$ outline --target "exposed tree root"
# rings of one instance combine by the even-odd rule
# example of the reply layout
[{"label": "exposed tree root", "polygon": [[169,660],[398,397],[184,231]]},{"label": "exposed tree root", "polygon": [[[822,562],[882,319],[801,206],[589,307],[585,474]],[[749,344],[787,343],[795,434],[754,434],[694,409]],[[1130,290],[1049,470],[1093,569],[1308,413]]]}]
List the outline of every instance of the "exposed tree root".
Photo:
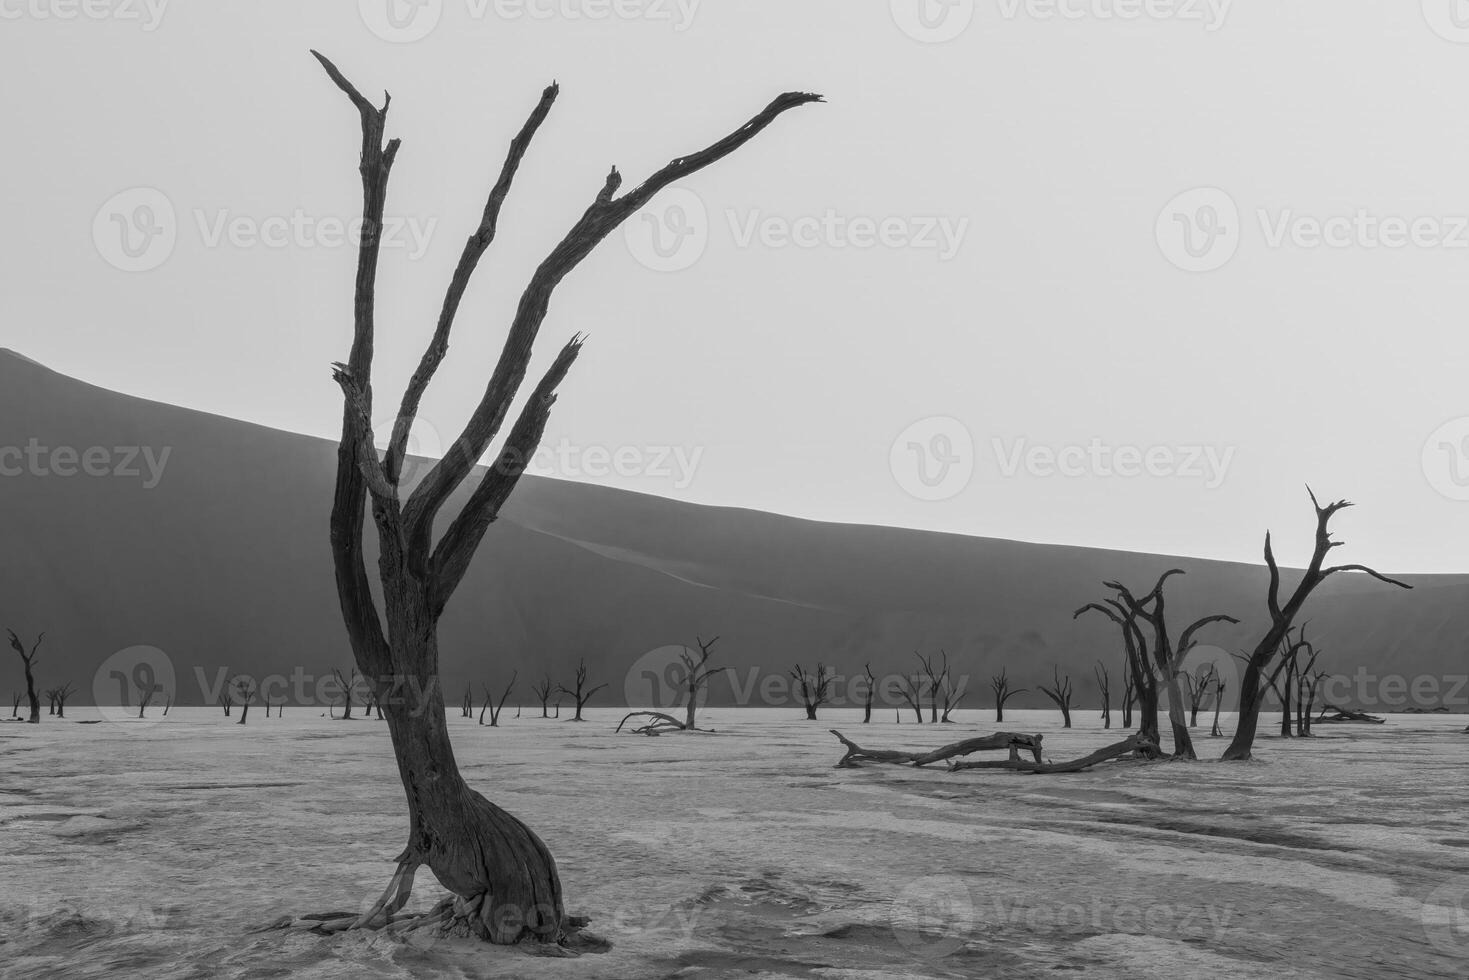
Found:
[{"label": "exposed tree root", "polygon": [[835,766],[840,768],[857,766],[862,762],[870,762],[922,766],[979,751],[1009,750],[1012,761],[1019,761],[1019,750],[1024,749],[1033,754],[1037,765],[1041,763],[1042,734],[1030,735],[1002,732],[960,741],[926,752],[915,752],[864,749],[835,730],[829,730],[846,748],[846,753]]}]

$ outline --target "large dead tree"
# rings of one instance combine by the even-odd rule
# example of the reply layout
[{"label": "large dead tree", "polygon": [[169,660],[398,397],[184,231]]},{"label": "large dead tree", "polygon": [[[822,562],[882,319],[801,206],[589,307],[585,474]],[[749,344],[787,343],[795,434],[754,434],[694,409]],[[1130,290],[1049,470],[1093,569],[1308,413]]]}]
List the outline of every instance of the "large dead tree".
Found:
[{"label": "large dead tree", "polygon": [[1117,593],[1121,606],[1134,615],[1134,623],[1139,620],[1151,626],[1153,663],[1167,690],[1169,719],[1172,732],[1175,758],[1196,759],[1184,706],[1182,687],[1179,682],[1180,663],[1197,642],[1194,637],[1199,630],[1215,622],[1239,623],[1234,617],[1224,614],[1205,616],[1190,624],[1175,643],[1167,627],[1164,589],[1169,577],[1186,574],[1180,569],[1170,569],[1162,574],[1152,590],[1140,599],[1118,581],[1103,583]]},{"label": "large dead tree", "polygon": [[1234,737],[1222,756],[1224,760],[1241,761],[1250,759],[1268,674],[1273,660],[1280,654],[1282,641],[1287,638],[1299,613],[1315,589],[1332,575],[1342,573],[1361,573],[1393,586],[1409,589],[1410,585],[1383,575],[1364,565],[1352,564],[1327,567],[1325,563],[1329,553],[1344,543],[1332,539],[1329,524],[1334,514],[1353,505],[1349,501],[1341,500],[1322,506],[1308,486],[1307,491],[1316,514],[1316,533],[1312,557],[1291,594],[1282,600],[1281,573],[1272,550],[1270,532],[1265,535],[1264,555],[1269,574],[1266,599],[1271,624],[1247,658],[1239,693],[1238,718]]},{"label": "large dead tree", "polygon": [[993,675],[991,679],[991,685],[994,695],[995,710],[997,723],[1003,722],[1004,718],[1003,714],[1005,705],[1010,698],[1025,691],[1027,689],[1011,689],[1006,669],[1002,668],[1001,672],[997,675]]},{"label": "large dead tree", "polygon": [[[499,436],[524,379],[555,289],[606,237],[650,202],[659,191],[732,154],[790,109],[821,100],[807,92],[782,94],[741,127],[701,150],[678,157],[628,192],[614,167],[575,224],[534,271],[517,304],[501,354],[464,428],[411,491],[399,483],[420,401],[447,351],[452,327],[470,279],[496,235],[501,208],[528,147],[559,96],[558,86],[549,85],[510,146],[476,228],[466,242],[444,298],[431,339],[403,393],[386,450],[381,458],[373,445],[375,292],[388,182],[401,141],[384,139],[389,99],[376,107],[328,59],[316,54],[331,80],[353,104],[360,120],[363,215],[355,285],[353,338],[348,359],[333,370],[345,398],[330,533],[338,593],[348,637],[360,672],[379,690],[409,808],[409,836],[386,892],[365,914],[321,922],[318,931],[386,925],[407,903],[416,871],[425,864],[454,897],[431,912],[442,924],[503,945],[529,937],[548,944],[575,945],[582,920],[565,914],[560,878],[548,847],[526,825],[470,788],[458,769],[448,732],[439,673],[437,625],[487,531],[511,494],[540,440],[560,386],[584,342],[579,334],[561,348],[522,406],[493,462],[478,478],[462,509],[438,535],[440,513]],[[377,530],[382,609],[371,589],[364,548],[364,519],[369,508]]]},{"label": "large dead tree", "polygon": [[920,767],[981,751],[1010,750],[1012,757],[1017,759],[1019,750],[1031,751],[1037,764],[1042,763],[1042,736],[1003,732],[972,738],[927,751],[875,750],[865,749],[835,730],[828,730],[845,746],[846,752],[836,765],[837,768],[856,768],[864,761]]},{"label": "large dead tree", "polygon": [[798,662],[791,672],[791,676],[796,680],[806,713],[807,720],[816,720],[819,707],[826,703],[829,699],[832,676],[824,664],[819,663],[815,675],[808,674]]},{"label": "large dead tree", "polygon": [[575,705],[575,715],[568,721],[581,722],[586,721],[582,716],[584,707],[596,693],[608,686],[605,682],[594,687],[588,687],[589,672],[584,659],[581,659],[574,673],[574,685],[571,689],[558,684],[558,691],[573,698]]},{"label": "large dead tree", "polygon": [[[1073,615],[1074,620],[1089,612],[1100,613],[1117,625],[1123,636],[1127,667],[1126,674],[1131,680],[1138,708],[1138,731],[1148,738],[1149,745],[1159,745],[1158,707],[1159,703],[1155,674],[1149,660],[1147,641],[1137,623],[1137,613],[1126,607],[1119,599],[1109,598],[1100,603],[1089,603],[1076,610]],[[1124,726],[1131,728],[1130,698],[1125,711]]]},{"label": "large dead tree", "polygon": [[34,668],[38,650],[45,637],[45,631],[41,632],[28,651],[14,630],[8,630],[9,642],[22,659],[29,710],[28,723],[39,724],[40,718],[40,701],[35,687]]}]

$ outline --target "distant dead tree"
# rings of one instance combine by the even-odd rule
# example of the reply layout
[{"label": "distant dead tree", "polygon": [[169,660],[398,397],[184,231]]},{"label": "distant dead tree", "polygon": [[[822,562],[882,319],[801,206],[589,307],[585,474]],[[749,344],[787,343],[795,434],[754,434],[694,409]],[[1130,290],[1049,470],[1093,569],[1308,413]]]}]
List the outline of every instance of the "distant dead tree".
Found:
[{"label": "distant dead tree", "polygon": [[232,684],[235,694],[241,706],[241,714],[237,724],[242,725],[246,724],[249,708],[252,700],[258,691],[258,686],[254,680],[242,675],[233,679]]},{"label": "distant dead tree", "polygon": [[14,630],[7,630],[11,646],[18,653],[22,660],[26,685],[26,695],[29,706],[28,723],[38,724],[40,720],[40,702],[36,691],[33,671],[37,656],[37,652],[46,634],[42,631],[28,651]]},{"label": "distant dead tree", "polygon": [[1201,629],[1215,622],[1239,623],[1232,615],[1218,614],[1202,617],[1185,628],[1176,644],[1169,632],[1166,621],[1164,587],[1171,576],[1186,574],[1182,569],[1170,569],[1162,574],[1152,590],[1139,600],[1126,587],[1116,581],[1103,583],[1117,593],[1121,606],[1134,615],[1134,622],[1141,621],[1151,625],[1153,662],[1167,690],[1169,700],[1168,713],[1173,735],[1174,758],[1197,759],[1185,714],[1182,689],[1179,683],[1180,663],[1197,642],[1193,636]]},{"label": "distant dead tree", "polygon": [[[923,724],[922,702],[923,682],[921,673],[904,677],[905,686],[899,690],[899,696],[914,710],[916,723]],[[895,711],[895,715],[900,713]]]},{"label": "distant dead tree", "polygon": [[[218,694],[218,703],[222,708],[225,716],[230,717],[233,704],[233,693],[227,688]],[[150,700],[153,692],[147,692]],[[146,706],[146,699],[143,704]],[[140,718],[142,716],[140,711]]]},{"label": "distant dead tree", "polygon": [[59,719],[64,717],[65,704],[75,692],[75,688],[71,682],[66,682],[55,689],[56,711],[56,715]]},{"label": "distant dead tree", "polygon": [[171,708],[173,701],[173,697],[171,692],[165,692],[165,705],[162,713],[164,717],[166,717],[170,708]]},{"label": "distant dead tree", "polygon": [[56,699],[55,697],[56,691],[55,687],[43,690],[42,694],[46,701],[48,706],[47,715],[53,717],[56,713]]},{"label": "distant dead tree", "polygon": [[[349,667],[348,673],[345,677],[340,670],[332,667],[332,673],[343,700],[343,714],[339,720],[350,720],[352,716],[353,690],[358,680],[358,673],[355,667]],[[329,717],[335,717],[332,710],[333,706],[329,704]]]},{"label": "distant dead tree", "polygon": [[376,719],[383,720],[383,714],[381,700],[381,694],[376,685],[363,684],[363,694],[364,703],[362,714],[364,719],[368,718],[375,712]]},{"label": "distant dead tree", "polygon": [[567,720],[578,722],[584,721],[582,714],[584,707],[595,694],[607,686],[605,683],[589,689],[587,688],[588,678],[588,670],[584,658],[579,663],[574,675],[574,688],[558,687],[559,692],[572,697],[575,703],[575,716]]},{"label": "distant dead tree", "polygon": [[680,721],[672,716],[663,712],[644,710],[631,712],[624,717],[617,727],[618,733],[631,717],[644,717],[649,720],[632,730],[635,734],[655,735],[676,731],[697,731],[696,712],[700,697],[707,689],[712,676],[734,668],[726,667],[712,668],[708,666],[714,644],[719,640],[718,635],[707,642],[696,636],[699,653],[697,657],[685,646],[680,654],[681,671],[677,683],[683,688],[682,695],[686,700],[684,721]]},{"label": "distant dead tree", "polygon": [[927,680],[927,690],[929,695],[930,717],[930,723],[939,723],[939,693],[947,672],[947,658],[946,654],[942,670],[937,670],[932,659],[915,651],[915,656],[919,661],[924,676]]},{"label": "distant dead tree", "polygon": [[481,711],[478,721],[480,725],[484,725],[484,714],[487,709],[490,715],[489,727],[498,727],[499,718],[506,701],[513,690],[519,671],[512,672],[512,677],[503,691],[497,705],[493,703],[493,696],[487,684],[484,686],[485,700],[485,706]]},{"label": "distant dead tree", "polygon": [[[1155,675],[1149,658],[1146,638],[1137,624],[1138,614],[1126,606],[1120,599],[1110,597],[1100,602],[1089,603],[1074,611],[1073,620],[1090,611],[1102,614],[1120,628],[1124,642],[1127,669],[1125,674],[1137,702],[1139,718],[1138,729],[1152,747],[1159,744],[1158,721],[1159,700]],[[1127,698],[1125,708],[1124,726],[1131,728],[1130,708],[1132,698]]]},{"label": "distant dead tree", "polygon": [[1001,672],[997,675],[993,675],[991,679],[991,685],[994,696],[996,719],[997,724],[1004,721],[1004,707],[1007,701],[1016,694],[1022,693],[1027,689],[1011,689],[1006,669],[1002,668]]},{"label": "distant dead tree", "polygon": [[1098,684],[1102,705],[1101,711],[1104,729],[1110,729],[1111,725],[1110,690],[1110,681],[1106,667],[1098,660],[1094,666],[1094,671]]},{"label": "distant dead tree", "polygon": [[[446,353],[460,302],[496,233],[500,212],[521,162],[560,91],[548,86],[511,145],[475,230],[468,237],[449,284],[431,340],[404,390],[384,455],[374,449],[372,373],[376,326],[375,294],[388,181],[401,141],[386,138],[387,97],[380,108],[362,94],[328,59],[316,54],[325,71],[355,108],[361,128],[362,233],[359,237],[350,355],[333,372],[345,399],[330,534],[340,606],[357,666],[370,683],[413,692],[412,698],[383,697],[392,741],[409,809],[410,837],[385,894],[362,916],[352,916],[342,928],[382,927],[405,907],[416,870],[425,864],[460,904],[448,903],[439,914],[493,943],[510,944],[528,936],[545,943],[574,944],[582,921],[566,917],[559,875],[545,843],[524,824],[469,787],[458,769],[448,733],[440,678],[437,625],[492,523],[496,520],[541,441],[559,387],[582,349],[580,334],[564,345],[526,398],[490,466],[477,472],[515,405],[556,287],[603,241],[665,189],[735,152],[787,111],[820,99],[795,92],[779,96],[751,120],[702,150],[679,156],[626,192],[615,167],[570,230],[533,271],[513,314],[504,345],[478,404],[443,456],[409,487],[400,485],[412,429],[423,397]],[[363,538],[369,504],[378,539],[376,567],[382,609],[371,586]],[[441,519],[450,499],[464,502],[457,516]]]},{"label": "distant dead tree", "polygon": [[474,717],[472,701],[472,688],[467,685],[461,705],[461,717],[468,718]]},{"label": "distant dead tree", "polygon": [[809,675],[798,662],[791,672],[792,678],[796,680],[806,713],[807,720],[817,720],[817,709],[828,701],[832,677],[823,663],[818,663],[815,675]]},{"label": "distant dead tree", "polygon": [[19,716],[19,707],[25,696],[23,692],[15,692],[12,696],[12,713],[11,717],[15,718]]},{"label": "distant dead tree", "polygon": [[1334,514],[1352,505],[1347,500],[1340,500],[1322,507],[1308,486],[1307,491],[1316,514],[1316,535],[1312,558],[1292,593],[1283,602],[1281,596],[1281,575],[1272,550],[1270,533],[1265,536],[1264,554],[1269,573],[1267,604],[1272,623],[1246,660],[1246,670],[1241,684],[1238,721],[1233,739],[1223,755],[1224,760],[1241,761],[1250,759],[1266,685],[1265,677],[1302,608],[1314,590],[1331,575],[1344,572],[1363,573],[1387,584],[1406,589],[1412,588],[1405,583],[1382,575],[1369,567],[1355,564],[1325,567],[1325,560],[1329,552],[1344,542],[1332,541],[1329,523]]},{"label": "distant dead tree", "polygon": [[1194,672],[1180,671],[1179,677],[1183,680],[1189,711],[1189,727],[1197,727],[1198,714],[1215,684],[1219,682],[1217,666],[1211,662],[1198,668]]},{"label": "distant dead tree", "polygon": [[1309,737],[1312,733],[1312,725],[1315,701],[1321,683],[1328,675],[1328,671],[1322,670],[1313,672],[1308,669],[1301,678],[1302,689],[1297,698],[1299,708],[1297,729],[1304,735]]},{"label": "distant dead tree", "polygon": [[869,663],[864,665],[867,682],[865,693],[863,725],[871,722],[872,709],[876,686],[876,680]]},{"label": "distant dead tree", "polygon": [[1063,718],[1063,727],[1068,729],[1072,727],[1071,719],[1072,697],[1072,687],[1069,675],[1062,677],[1059,672],[1059,664],[1053,667],[1053,684],[1050,688],[1042,684],[1038,686],[1039,690],[1054,702],[1061,711]]},{"label": "distant dead tree", "polygon": [[541,681],[532,685],[531,689],[539,701],[542,711],[542,718],[550,718],[548,705],[553,691],[553,683],[548,673]]},{"label": "distant dead tree", "polygon": [[1226,683],[1221,679],[1216,679],[1214,693],[1214,713],[1211,731],[1211,737],[1222,737],[1222,732],[1219,725],[1220,713],[1223,697],[1227,687]]}]

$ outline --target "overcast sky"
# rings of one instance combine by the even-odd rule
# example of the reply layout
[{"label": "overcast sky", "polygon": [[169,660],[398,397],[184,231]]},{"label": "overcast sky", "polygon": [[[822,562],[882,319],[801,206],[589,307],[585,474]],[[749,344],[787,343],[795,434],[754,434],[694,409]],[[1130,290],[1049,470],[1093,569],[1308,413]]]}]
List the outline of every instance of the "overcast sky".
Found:
[{"label": "overcast sky", "polygon": [[327,366],[347,353],[354,254],[342,231],[359,207],[357,117],[307,53],[317,46],[367,92],[392,91],[391,133],[403,139],[387,207],[398,228],[383,257],[375,382],[379,404],[393,404],[430,331],[445,283],[513,134],[552,78],[563,93],[528,157],[423,413],[420,448],[450,441],[480,393],[525,278],[590,200],[614,162],[631,181],[735,128],[783,89],[821,91],[830,102],[790,112],[748,147],[660,200],[564,282],[545,325],[536,371],[575,330],[591,336],[552,418],[542,471],[699,502],[1019,539],[1257,560],[1264,529],[1276,528],[1284,561],[1306,557],[1312,518],[1302,485],[1359,502],[1339,520],[1343,558],[1400,570],[1465,571],[1469,521],[1469,253],[1469,83],[1469,5],[1447,0],[1060,0],[823,0],[365,0],[359,3],[0,0],[7,234],[0,238],[2,345],[101,386],[294,431],[332,436],[341,410]]}]

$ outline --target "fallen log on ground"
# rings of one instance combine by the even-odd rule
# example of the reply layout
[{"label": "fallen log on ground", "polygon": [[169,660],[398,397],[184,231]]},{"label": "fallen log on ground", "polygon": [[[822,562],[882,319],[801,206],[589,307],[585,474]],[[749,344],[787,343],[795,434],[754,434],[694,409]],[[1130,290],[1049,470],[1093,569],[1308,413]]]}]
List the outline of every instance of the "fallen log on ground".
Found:
[{"label": "fallen log on ground", "polygon": [[634,711],[625,716],[619,724],[614,733],[619,733],[631,718],[642,716],[647,716],[650,720],[643,725],[629,729],[630,733],[650,736],[657,736],[665,732],[682,731],[707,731],[696,727],[692,727],[665,713],[653,711]]},{"label": "fallen log on ground", "polygon": [[[1349,722],[1379,724],[1385,724],[1385,719],[1363,712],[1332,705],[1324,705],[1321,714],[1315,721],[1320,722]],[[1336,713],[1328,718],[1328,711]]]},{"label": "fallen log on ground", "polygon": [[1156,747],[1150,738],[1140,733],[1134,733],[1129,738],[1105,747],[1079,759],[1061,763],[1031,763],[1014,756],[1007,760],[951,761],[949,767],[950,772],[978,769],[1004,769],[1033,774],[1059,774],[1080,772],[1100,763],[1135,753],[1141,756],[1150,756]]},{"label": "fallen log on ground", "polygon": [[891,750],[872,750],[861,747],[835,730],[829,730],[848,750],[835,766],[839,768],[856,767],[862,762],[873,762],[908,765],[919,767],[980,751],[1010,750],[1011,760],[1019,761],[1019,750],[1024,749],[1032,753],[1037,764],[1041,763],[1042,734],[1029,735],[1005,732],[963,740],[927,752],[911,752]]}]

